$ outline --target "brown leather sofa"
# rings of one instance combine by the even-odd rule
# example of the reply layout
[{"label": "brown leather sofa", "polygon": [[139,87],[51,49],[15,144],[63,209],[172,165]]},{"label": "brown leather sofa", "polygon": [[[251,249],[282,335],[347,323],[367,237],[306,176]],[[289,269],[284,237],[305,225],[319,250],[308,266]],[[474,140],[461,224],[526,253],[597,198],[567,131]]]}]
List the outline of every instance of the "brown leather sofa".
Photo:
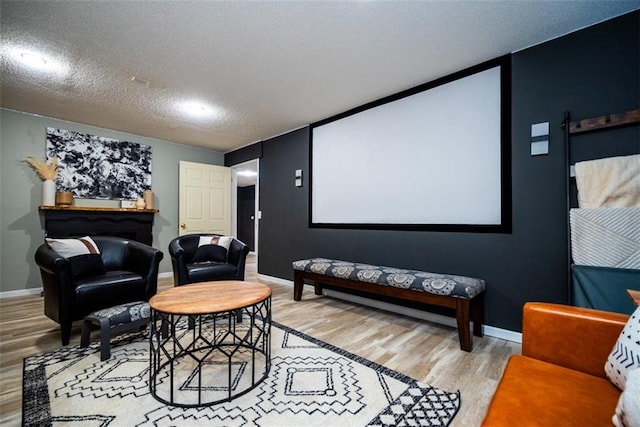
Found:
[{"label": "brown leather sofa", "polygon": [[482,426],[610,426],[621,391],[607,379],[604,369],[606,360],[628,319],[627,315],[584,308],[548,303],[526,303],[523,309],[522,355],[513,355],[509,360],[497,389],[493,397]]}]

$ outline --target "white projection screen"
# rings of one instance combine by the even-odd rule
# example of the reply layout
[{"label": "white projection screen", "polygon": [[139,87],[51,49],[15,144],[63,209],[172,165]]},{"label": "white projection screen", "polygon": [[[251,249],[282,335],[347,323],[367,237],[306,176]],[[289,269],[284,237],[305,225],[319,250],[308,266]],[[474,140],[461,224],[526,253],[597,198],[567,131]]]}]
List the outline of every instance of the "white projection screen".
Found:
[{"label": "white projection screen", "polygon": [[505,75],[511,72],[504,58],[457,74],[452,78],[425,85],[312,125],[310,134],[311,146],[310,226],[336,228],[395,228],[500,232],[510,232],[510,106],[502,105],[510,99],[509,84],[505,84]]}]

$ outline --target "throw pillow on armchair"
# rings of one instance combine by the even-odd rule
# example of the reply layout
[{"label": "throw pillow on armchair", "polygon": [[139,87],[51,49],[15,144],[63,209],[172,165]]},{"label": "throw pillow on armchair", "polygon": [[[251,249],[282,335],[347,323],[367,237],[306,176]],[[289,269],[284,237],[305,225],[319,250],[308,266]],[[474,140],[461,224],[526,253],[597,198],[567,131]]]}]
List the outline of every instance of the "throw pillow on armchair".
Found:
[{"label": "throw pillow on armchair", "polygon": [[640,426],[640,368],[637,368],[629,372],[625,386],[625,390],[620,397],[616,410],[616,412],[612,420],[613,424],[617,427],[636,427]]},{"label": "throw pillow on armchair", "polygon": [[640,368],[640,305],[632,314],[629,318],[610,354],[605,365],[605,373],[609,380],[621,390],[625,390],[625,384],[629,372],[636,368]]}]

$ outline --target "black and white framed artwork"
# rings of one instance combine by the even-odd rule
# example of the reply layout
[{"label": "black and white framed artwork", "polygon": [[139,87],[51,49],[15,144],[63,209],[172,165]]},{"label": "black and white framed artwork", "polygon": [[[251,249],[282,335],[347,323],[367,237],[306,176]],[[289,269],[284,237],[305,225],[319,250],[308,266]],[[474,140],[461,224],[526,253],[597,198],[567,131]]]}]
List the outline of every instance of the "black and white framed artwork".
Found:
[{"label": "black and white framed artwork", "polygon": [[151,188],[152,150],[150,146],[65,130],[47,127],[47,158],[58,157],[59,170],[56,188],[60,191],[71,191],[76,198],[130,200],[142,197],[144,190]]}]

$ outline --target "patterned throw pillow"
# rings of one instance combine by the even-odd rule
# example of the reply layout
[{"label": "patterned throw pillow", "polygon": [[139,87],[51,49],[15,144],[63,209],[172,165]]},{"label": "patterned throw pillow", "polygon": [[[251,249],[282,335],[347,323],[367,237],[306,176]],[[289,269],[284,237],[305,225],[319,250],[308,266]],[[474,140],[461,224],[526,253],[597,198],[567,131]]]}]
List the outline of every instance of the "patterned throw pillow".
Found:
[{"label": "patterned throw pillow", "polygon": [[70,261],[71,273],[73,280],[99,275],[105,273],[105,268],[98,248],[94,241],[89,236],[73,239],[57,239],[47,238],[46,242],[56,253]]},{"label": "patterned throw pillow", "polygon": [[620,390],[625,390],[625,383],[629,372],[634,369],[640,367],[640,307],[638,307],[629,318],[610,354],[605,365],[605,372],[610,381],[617,386]]},{"label": "patterned throw pillow", "polygon": [[227,260],[228,250],[234,237],[224,236],[200,236],[198,247],[193,258],[193,262],[204,262],[209,261],[220,262],[224,262]]},{"label": "patterned throw pillow", "polygon": [[629,372],[625,386],[625,390],[621,395],[614,415],[611,419],[615,427],[627,427],[640,426],[640,368],[636,368]]},{"label": "patterned throw pillow", "polygon": [[49,246],[62,257],[67,258],[79,255],[92,254],[100,254],[100,251],[94,241],[88,236],[72,239],[59,239],[47,238],[46,241]]}]

